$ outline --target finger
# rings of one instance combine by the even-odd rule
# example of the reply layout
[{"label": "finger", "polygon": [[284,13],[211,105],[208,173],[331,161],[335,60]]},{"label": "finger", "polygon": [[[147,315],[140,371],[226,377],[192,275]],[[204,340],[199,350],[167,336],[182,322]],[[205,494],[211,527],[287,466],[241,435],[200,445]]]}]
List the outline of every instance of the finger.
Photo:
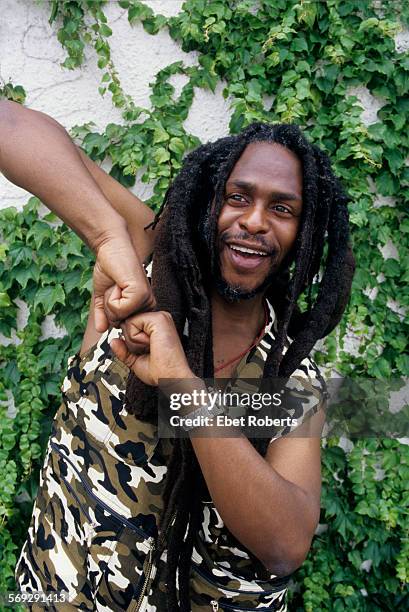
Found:
[{"label": "finger", "polygon": [[134,314],[121,323],[126,324],[126,328],[130,336],[130,340],[131,340],[142,331],[149,337],[157,330],[163,330],[173,328],[176,332],[176,330],[172,316],[169,312],[163,311],[151,311],[147,312],[143,312]]},{"label": "finger", "polygon": [[156,306],[156,302],[149,284],[146,282],[143,286],[132,284],[122,288],[117,285],[106,292],[104,301],[105,305],[105,311],[107,316],[110,321],[121,321],[134,314],[140,312],[146,312],[155,310]]},{"label": "finger", "polygon": [[105,291],[103,299],[103,304],[105,315],[110,324],[116,327],[120,327],[121,319],[117,317],[117,313],[112,310],[110,303],[112,296],[117,301],[120,297],[121,293],[121,289],[118,285],[114,285]]},{"label": "finger", "polygon": [[125,340],[128,350],[133,353],[137,354],[141,354],[149,352],[150,339],[148,335],[135,325],[131,320],[128,319],[120,324],[121,329],[123,333],[123,339]]},{"label": "finger", "polygon": [[93,308],[95,328],[98,333],[102,333],[106,331],[109,326],[109,322],[105,313],[104,306],[104,296],[94,296],[93,300],[94,304]]}]

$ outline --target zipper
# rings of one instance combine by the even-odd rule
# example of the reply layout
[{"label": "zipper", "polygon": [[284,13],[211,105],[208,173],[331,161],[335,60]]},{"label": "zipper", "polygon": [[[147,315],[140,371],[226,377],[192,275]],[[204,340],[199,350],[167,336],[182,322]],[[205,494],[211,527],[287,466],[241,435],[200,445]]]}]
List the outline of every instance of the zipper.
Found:
[{"label": "zipper", "polygon": [[149,582],[152,570],[154,552],[155,548],[155,540],[152,536],[148,540],[149,550],[148,554],[145,560],[143,570],[145,577],[140,594],[137,601],[136,607],[134,608],[135,612],[139,612]]},{"label": "zipper", "polygon": [[[238,608],[229,604],[225,603],[219,604],[219,602],[213,599],[210,603],[211,607],[212,605],[211,612],[220,612],[230,610],[233,612],[254,612],[254,608],[250,609],[246,608]],[[260,612],[269,612],[269,611],[273,612],[274,608],[260,608]]]},{"label": "zipper", "polygon": [[[165,538],[163,532],[158,540],[157,546],[154,538],[150,537],[148,541],[150,548],[149,552],[145,560],[143,570],[145,577],[137,602],[136,607],[132,608],[132,612],[139,612],[142,604],[143,598],[145,597],[147,588],[151,577],[152,570],[155,550],[160,550]],[[170,525],[172,524],[177,512],[175,511],[170,521]]]},{"label": "zipper", "polygon": [[275,589],[258,591],[251,591],[235,589],[230,588],[217,582],[210,579],[207,574],[202,571],[196,564],[192,564],[192,569],[203,578],[210,584],[224,590],[233,592],[238,594],[257,595],[268,595],[273,594],[279,592],[288,584],[288,579],[287,581],[279,582]]},{"label": "zipper", "polygon": [[63,481],[65,485],[71,494],[75,499],[79,508],[80,508],[83,513],[90,524],[94,527],[95,527],[94,523],[92,520],[87,508],[85,508],[83,504],[80,501],[77,495],[72,486],[66,478],[60,474],[59,475],[59,476]]},{"label": "zipper", "polygon": [[[149,550],[144,562],[143,568],[143,572],[145,576],[141,591],[138,598],[135,608],[129,608],[134,612],[139,612],[142,604],[151,575],[154,559],[154,552],[156,548],[155,537],[149,536],[140,529],[134,525],[124,517],[110,507],[95,495],[87,481],[82,478],[72,461],[61,451],[56,443],[50,440],[51,448],[57,452],[71,467],[78,476],[80,481],[88,493],[96,502],[99,505],[112,515],[117,518],[120,522],[139,534],[146,540]],[[75,496],[79,505],[88,518],[89,514],[79,501],[76,495]],[[158,546],[163,543],[165,535],[163,533],[158,542]],[[177,513],[175,512],[170,522],[172,522]],[[72,488],[64,479],[64,482]]]},{"label": "zipper", "polygon": [[[50,441],[51,448],[57,452],[63,459],[67,461],[71,467],[75,472],[80,480],[80,481],[88,493],[96,502],[100,506],[104,509],[110,514],[114,516],[119,521],[130,529],[136,532],[144,538],[144,539],[149,538],[143,531],[131,523],[131,522],[109,506],[95,495],[90,486],[80,475],[77,469],[70,459],[65,455],[53,441]],[[82,505],[80,504],[82,509],[85,511]]]},{"label": "zipper", "polygon": [[98,522],[92,520],[90,515],[87,509],[83,505],[80,501],[76,493],[71,485],[65,477],[60,474],[59,476],[63,481],[66,487],[70,493],[75,499],[79,508],[82,511],[88,522],[86,533],[84,527],[84,532],[86,540],[90,547],[91,543],[93,532],[96,528],[98,526]]}]

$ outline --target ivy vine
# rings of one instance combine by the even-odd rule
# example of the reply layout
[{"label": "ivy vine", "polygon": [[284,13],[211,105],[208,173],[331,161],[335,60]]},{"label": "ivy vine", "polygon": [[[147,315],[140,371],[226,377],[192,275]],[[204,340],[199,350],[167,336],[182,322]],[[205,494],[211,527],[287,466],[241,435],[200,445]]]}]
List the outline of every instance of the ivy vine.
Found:
[{"label": "ivy vine", "polygon": [[[52,0],[49,21],[66,53],[63,69],[79,70],[88,46],[96,49],[101,77],[99,94],[110,96],[123,115],[123,125],[110,124],[100,133],[90,123],[73,129],[73,135],[94,161],[111,161],[111,174],[128,188],[137,180],[155,185],[150,205],[158,208],[170,182],[180,168],[185,154],[200,142],[183,127],[198,87],[215,91],[217,83],[223,83],[223,94],[231,103],[230,131],[234,134],[254,120],[300,123],[310,139],[328,152],[351,197],[350,214],[357,267],[350,304],[342,323],[327,339],[315,356],[319,363],[344,375],[384,378],[409,375],[408,339],[409,223],[406,213],[409,197],[409,138],[407,130],[409,114],[409,54],[396,52],[394,38],[401,29],[409,26],[409,4],[391,1],[331,0],[324,2],[306,0],[187,0],[177,16],[166,18],[138,0],[119,0],[118,9],[126,10],[130,27],[139,22],[151,36],[164,28],[185,52],[196,51],[199,62],[193,67],[176,61],[159,72],[151,86],[150,108],[138,107],[123,89],[111,56],[110,39],[113,34],[104,12],[105,0]],[[0,211],[0,333],[15,341],[0,348],[0,466],[3,476],[0,486],[0,592],[13,588],[13,571],[35,497],[42,454],[59,399],[61,379],[68,355],[78,349],[87,313],[91,284],[92,255],[76,236],[50,214],[43,216],[38,200],[33,197],[21,212],[12,208]],[[354,440],[348,452],[338,440],[328,440],[323,449],[323,486],[321,527],[308,558],[296,576],[290,610],[367,611],[404,609],[408,606],[409,550],[406,484],[409,476],[409,448],[395,439]],[[361,86],[383,103],[375,122],[366,126],[362,120],[362,105],[354,91]],[[68,332],[63,338],[42,338],[42,320],[51,314]],[[0,96],[24,103],[24,88],[0,82]],[[19,324],[19,299],[30,306],[27,324]],[[177,97],[171,77],[184,74],[186,83]]]}]

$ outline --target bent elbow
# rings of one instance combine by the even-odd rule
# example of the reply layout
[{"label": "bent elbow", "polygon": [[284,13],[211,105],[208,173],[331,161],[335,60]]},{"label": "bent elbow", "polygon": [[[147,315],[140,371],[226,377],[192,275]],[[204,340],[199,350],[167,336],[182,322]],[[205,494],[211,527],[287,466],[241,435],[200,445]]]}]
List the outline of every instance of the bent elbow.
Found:
[{"label": "bent elbow", "polygon": [[298,569],[299,569],[304,562],[310,549],[311,541],[309,540],[308,545],[296,549],[283,551],[279,554],[275,551],[274,556],[273,554],[261,561],[268,572],[278,577],[285,577],[291,575]]},{"label": "bent elbow", "polygon": [[263,564],[267,571],[277,577],[281,578],[289,576],[292,574],[301,566],[305,559],[305,555],[303,558],[290,558],[278,560],[274,559],[263,562]]}]

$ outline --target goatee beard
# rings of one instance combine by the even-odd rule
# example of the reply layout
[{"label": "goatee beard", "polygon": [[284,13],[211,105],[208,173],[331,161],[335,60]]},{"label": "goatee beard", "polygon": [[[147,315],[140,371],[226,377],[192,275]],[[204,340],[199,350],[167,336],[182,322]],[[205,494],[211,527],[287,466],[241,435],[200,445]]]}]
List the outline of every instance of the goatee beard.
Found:
[{"label": "goatee beard", "polygon": [[224,298],[229,303],[236,303],[242,300],[248,300],[265,291],[271,284],[275,275],[275,272],[271,272],[259,286],[249,291],[245,290],[239,285],[232,285],[226,282],[219,274],[216,280],[215,287],[220,296]]}]

